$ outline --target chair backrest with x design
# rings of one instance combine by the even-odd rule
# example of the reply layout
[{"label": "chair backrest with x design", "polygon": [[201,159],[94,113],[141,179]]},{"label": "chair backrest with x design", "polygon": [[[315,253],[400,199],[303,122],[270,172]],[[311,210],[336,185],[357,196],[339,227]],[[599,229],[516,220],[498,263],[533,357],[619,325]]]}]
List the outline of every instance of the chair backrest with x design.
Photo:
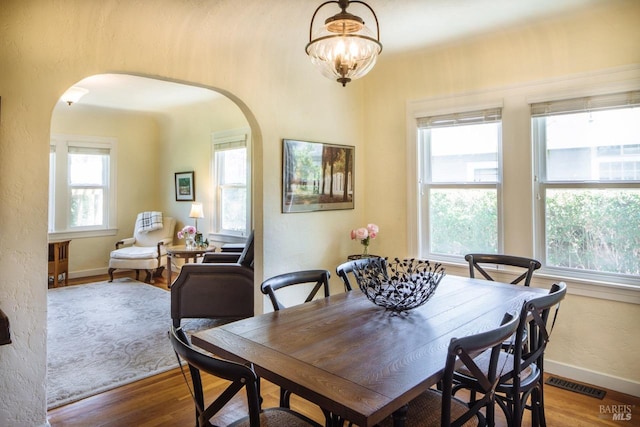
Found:
[{"label": "chair backrest with x design", "polygon": [[[250,363],[246,365],[222,359],[201,352],[192,346],[183,330],[172,325],[170,332],[170,340],[178,358],[187,362],[191,376],[193,388],[189,385],[196,407],[196,427],[215,427],[211,422],[212,418],[217,414],[244,388],[246,392],[247,415],[229,425],[237,426],[258,427],[262,426],[323,427],[305,416],[288,408],[279,407],[262,409],[259,388],[259,379]],[[219,395],[205,408],[201,375],[201,371],[231,382]],[[182,370],[188,385],[189,383],[184,370]]]},{"label": "chair backrest with x design", "polygon": [[314,298],[321,288],[323,288],[325,297],[330,296],[329,279],[331,273],[327,270],[318,269],[314,270],[305,270],[286,273],[272,277],[264,281],[261,286],[261,290],[263,294],[268,295],[275,311],[285,308],[281,301],[276,297],[276,291],[283,288],[296,285],[313,284],[313,288],[304,301],[309,302]]},{"label": "chair backrest with x design", "polygon": [[[499,380],[498,363],[502,342],[514,333],[518,326],[518,318],[512,314],[505,313],[500,327],[489,331],[461,338],[453,338],[449,344],[442,384],[442,399],[441,426],[461,426],[474,417],[484,420],[484,415],[480,412],[484,407],[489,411],[493,411],[494,401],[494,392]],[[468,410],[452,421],[451,416],[451,407],[454,390],[454,383],[453,379],[456,368],[460,364],[464,365],[477,382],[483,397],[474,401],[469,405]],[[485,371],[476,364],[474,358],[481,353],[490,349],[491,353],[488,371]]]},{"label": "chair backrest with x design", "polygon": [[[199,426],[211,426],[209,420],[227,404],[237,393],[246,387],[248,409],[251,426],[259,426],[260,400],[258,389],[258,378],[251,367],[225,360],[216,358],[200,352],[191,346],[185,332],[181,329],[173,326],[170,331],[170,340],[175,352],[188,363],[193,385],[192,393],[196,404],[196,416]],[[200,370],[232,382],[208,407],[204,407],[204,398]]]},{"label": "chair backrest with x design", "polygon": [[[514,346],[512,357],[513,365],[509,371],[501,377],[497,390],[500,394],[497,400],[509,421],[510,425],[520,425],[525,408],[532,409],[532,421],[535,425],[541,419],[544,426],[544,402],[543,393],[544,355],[559,309],[560,302],[565,298],[567,288],[565,282],[560,282],[551,286],[549,294],[544,296],[535,298],[524,302],[519,315],[519,323],[514,342],[521,342],[526,336],[526,346]],[[553,318],[549,326],[549,319],[553,312]],[[531,404],[527,406],[527,399],[531,399]]]},{"label": "chair backrest with x design", "polygon": [[517,267],[525,270],[515,279],[510,284],[519,284],[521,281],[524,286],[529,286],[535,270],[541,268],[541,263],[534,259],[510,255],[498,254],[466,254],[465,259],[469,264],[469,276],[474,279],[476,271],[480,273],[484,278],[491,281],[495,280],[485,269],[482,265],[506,265],[512,267]]},{"label": "chair backrest with x design", "polygon": [[377,257],[365,257],[367,258],[362,258],[345,262],[336,267],[336,273],[342,280],[345,287],[345,291],[350,291],[355,288],[357,288],[357,282],[353,272],[355,268],[363,268],[366,266],[373,264],[378,264],[382,270],[386,270],[386,262],[385,258]]},{"label": "chair backrest with x design", "polygon": [[[519,381],[521,372],[533,364],[542,372],[543,366],[543,356],[552,331],[559,308],[559,304],[565,297],[567,288],[565,282],[561,282],[553,284],[548,295],[543,296],[526,301],[521,308],[520,317],[520,323],[516,335],[516,340],[521,339],[527,334],[527,346],[516,346],[513,350],[514,368],[512,373],[514,388]],[[553,319],[550,326],[548,320],[553,310]]]}]

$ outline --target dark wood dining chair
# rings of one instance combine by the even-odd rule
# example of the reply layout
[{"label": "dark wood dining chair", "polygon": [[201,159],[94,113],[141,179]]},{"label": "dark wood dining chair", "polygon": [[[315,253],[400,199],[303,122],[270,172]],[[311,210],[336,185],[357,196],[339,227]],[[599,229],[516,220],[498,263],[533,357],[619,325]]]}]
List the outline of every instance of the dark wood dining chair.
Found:
[{"label": "dark wood dining chair", "polygon": [[[499,327],[488,331],[460,338],[452,338],[448,347],[445,368],[439,390],[430,389],[420,395],[409,403],[406,408],[406,418],[403,423],[407,427],[438,426],[487,426],[487,418],[491,418],[494,405],[494,391],[500,374],[498,361],[501,351],[501,343],[508,337],[515,333],[518,326],[518,317],[513,314],[506,313]],[[454,395],[454,372],[458,364],[467,367],[477,381],[478,387],[484,391],[482,398],[470,404],[458,399]],[[475,355],[485,352],[489,353],[489,368],[486,372],[480,369],[474,360]],[[395,426],[393,417],[388,417],[378,426],[383,427]],[[484,408],[487,412],[487,417],[481,412]]]},{"label": "dark wood dining chair", "polygon": [[[303,302],[309,302],[316,297],[322,287],[325,297],[331,296],[329,287],[330,271],[321,269],[315,269],[313,270],[304,270],[286,273],[272,277],[264,281],[261,286],[261,290],[263,294],[268,295],[272,304],[274,311],[278,311],[287,307],[276,297],[276,292],[281,289],[293,286],[313,286],[306,298]],[[291,392],[281,387],[280,394],[280,406],[286,408],[290,407],[290,398]],[[322,409],[326,417],[328,422],[331,418],[331,414]]]},{"label": "dark wood dining chair", "polygon": [[[469,264],[469,276],[474,279],[476,271],[484,278],[491,281],[496,280],[484,269],[488,266],[502,266],[517,267],[519,275],[509,283],[513,284],[521,284],[524,286],[530,286],[534,271],[541,267],[541,263],[535,259],[517,256],[501,254],[481,254],[473,253],[465,255],[465,259]],[[514,336],[503,343],[503,349],[513,349],[514,345]],[[526,333],[522,337],[523,341],[523,345],[526,345]]]},{"label": "dark wood dining chair", "polygon": [[[515,342],[521,342],[527,333],[527,346],[515,346],[512,352],[501,352],[498,365],[508,367],[500,377],[496,389],[496,402],[504,412],[508,425],[517,427],[521,425],[525,409],[531,410],[532,426],[547,426],[544,411],[543,377],[544,371],[544,353],[559,310],[559,304],[565,296],[567,288],[565,282],[559,282],[551,287],[549,294],[524,302],[519,314],[519,323],[515,335]],[[460,368],[454,373],[454,378],[459,384],[456,389],[466,388],[471,391],[472,402],[475,393],[482,393],[480,384],[466,368]],[[484,353],[476,358],[478,365],[485,373],[490,367],[488,354]],[[553,318],[549,326],[549,317]],[[525,403],[531,398],[530,404]]]},{"label": "dark wood dining chair", "polygon": [[351,291],[353,288],[357,288],[357,281],[353,273],[355,268],[363,268],[374,263],[379,265],[382,270],[386,270],[386,262],[384,258],[378,257],[365,257],[367,258],[362,258],[345,262],[336,267],[336,273],[342,280],[344,284],[345,290],[347,292]]},{"label": "dark wood dining chair", "polygon": [[321,288],[324,290],[324,297],[330,296],[329,279],[331,273],[327,270],[317,269],[315,270],[305,270],[286,273],[272,277],[264,281],[261,286],[261,290],[263,294],[268,295],[275,311],[285,308],[281,301],[277,298],[276,293],[280,289],[292,286],[297,286],[313,284],[313,287],[304,301],[309,302],[315,297]]},{"label": "dark wood dining chair", "polygon": [[[287,408],[269,408],[264,410],[260,408],[259,379],[251,365],[245,365],[222,359],[203,353],[192,346],[183,330],[172,326],[170,333],[170,341],[177,355],[188,364],[193,386],[192,391],[187,380],[196,408],[196,427],[211,427],[212,425],[210,421],[231,399],[243,389],[245,389],[249,416],[247,416],[228,425],[231,427],[290,426],[295,427],[322,427],[321,425],[299,413]],[[204,403],[204,394],[202,386],[201,371],[229,381],[229,386],[213,400],[211,404],[205,408]]]},{"label": "dark wood dining chair", "polygon": [[475,279],[475,271],[479,272],[484,278],[491,281],[495,280],[485,269],[483,266],[492,265],[504,265],[524,269],[521,274],[512,281],[511,284],[520,284],[522,281],[522,285],[529,286],[535,270],[541,267],[541,262],[531,258],[500,254],[476,254],[474,253],[465,255],[465,259],[469,265],[469,276]]}]

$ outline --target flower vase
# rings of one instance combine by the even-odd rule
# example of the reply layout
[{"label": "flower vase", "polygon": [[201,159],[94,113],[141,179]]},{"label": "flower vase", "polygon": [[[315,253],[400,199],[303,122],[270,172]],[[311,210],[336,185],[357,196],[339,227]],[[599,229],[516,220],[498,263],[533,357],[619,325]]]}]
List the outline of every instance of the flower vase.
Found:
[{"label": "flower vase", "polygon": [[193,237],[192,236],[188,236],[185,240],[186,249],[189,250],[191,250],[195,248],[195,241]]},{"label": "flower vase", "polygon": [[363,250],[362,257],[365,258],[369,257],[369,246],[367,245],[363,245]]}]

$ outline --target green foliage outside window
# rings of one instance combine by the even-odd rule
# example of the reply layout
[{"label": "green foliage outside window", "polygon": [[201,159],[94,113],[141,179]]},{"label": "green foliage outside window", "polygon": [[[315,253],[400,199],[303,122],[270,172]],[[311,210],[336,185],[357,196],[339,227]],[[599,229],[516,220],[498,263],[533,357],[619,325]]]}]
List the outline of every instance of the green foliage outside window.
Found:
[{"label": "green foliage outside window", "polygon": [[575,190],[548,190],[546,196],[546,207],[547,265],[552,266],[633,275],[640,275],[640,190]]},{"label": "green foliage outside window", "polygon": [[495,189],[435,189],[430,192],[430,231],[431,253],[457,255],[463,255],[470,252],[497,253],[498,249],[497,202],[497,194]]}]

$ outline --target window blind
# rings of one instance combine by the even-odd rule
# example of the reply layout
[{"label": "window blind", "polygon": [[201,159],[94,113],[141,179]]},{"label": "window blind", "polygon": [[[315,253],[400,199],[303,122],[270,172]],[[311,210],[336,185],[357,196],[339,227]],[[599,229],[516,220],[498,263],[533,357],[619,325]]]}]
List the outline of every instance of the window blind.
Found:
[{"label": "window blind", "polygon": [[230,137],[226,138],[222,138],[213,142],[215,152],[216,151],[220,151],[236,149],[241,148],[245,148],[247,144],[247,137],[246,133],[241,135],[237,135]]},{"label": "window blind", "polygon": [[614,109],[640,106],[640,90],[613,94],[577,98],[531,104],[531,113],[532,117],[538,117],[594,111],[601,110]]},{"label": "window blind", "polygon": [[469,125],[502,121],[501,120],[501,108],[494,108],[488,109],[460,113],[456,113],[420,118],[417,119],[417,125],[420,129]]},{"label": "window blind", "polygon": [[92,147],[88,147],[74,146],[70,145],[68,148],[68,153],[71,154],[99,155],[103,155],[107,156],[110,154],[110,150],[108,148]]}]

